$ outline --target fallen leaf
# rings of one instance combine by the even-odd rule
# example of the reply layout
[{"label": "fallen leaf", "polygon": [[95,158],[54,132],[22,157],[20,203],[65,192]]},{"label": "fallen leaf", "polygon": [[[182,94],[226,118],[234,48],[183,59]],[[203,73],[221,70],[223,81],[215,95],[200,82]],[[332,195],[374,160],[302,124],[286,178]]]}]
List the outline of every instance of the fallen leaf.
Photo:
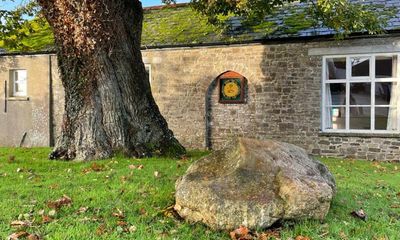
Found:
[{"label": "fallen leaf", "polygon": [[394,208],[400,208],[400,204],[393,204],[389,207]]},{"label": "fallen leaf", "polygon": [[129,227],[128,230],[131,234],[132,233],[136,231],[137,229],[137,227],[133,225]]},{"label": "fallen leaf", "polygon": [[298,236],[294,239],[297,240],[310,240],[312,239],[306,236]]},{"label": "fallen leaf", "polygon": [[77,212],[77,214],[81,214],[86,212],[89,208],[87,207],[80,207]]},{"label": "fallen leaf", "polygon": [[97,172],[104,171],[105,167],[104,169],[104,165],[99,164],[95,163],[92,163],[90,167],[83,169],[82,172],[86,174],[92,172],[92,171]]},{"label": "fallen leaf", "polygon": [[144,166],[142,165],[140,165],[136,168],[140,170],[144,168]]},{"label": "fallen leaf", "polygon": [[48,207],[54,209],[58,209],[62,207],[62,206],[66,206],[66,205],[70,206],[72,202],[71,198],[65,195],[63,197],[55,201],[49,201],[47,204]]},{"label": "fallen leaf", "polygon": [[38,211],[38,215],[44,215],[45,211],[46,210],[42,209]]},{"label": "fallen leaf", "polygon": [[128,225],[127,222],[123,221],[118,221],[117,224],[119,226],[124,227]]},{"label": "fallen leaf", "polygon": [[36,234],[31,234],[26,238],[29,240],[40,240],[40,237]]},{"label": "fallen leaf", "polygon": [[[243,240],[252,239],[252,236],[249,235],[249,230],[248,228],[244,226],[240,226],[240,227],[231,232],[230,231],[230,236],[232,240]],[[251,238],[248,238],[249,237]]]},{"label": "fallen leaf", "polygon": [[32,223],[28,221],[14,220],[16,221],[12,221],[11,224],[12,227],[27,227],[31,226]]},{"label": "fallen leaf", "polygon": [[158,171],[156,171],[155,170],[154,175],[156,178],[160,177],[160,175]]},{"label": "fallen leaf", "polygon": [[112,216],[116,217],[120,219],[124,219],[125,217],[124,213],[119,209],[118,208],[116,209],[117,211],[112,213]]},{"label": "fallen leaf", "polygon": [[143,208],[142,207],[139,211],[140,215],[147,215],[147,211]]},{"label": "fallen leaf", "polygon": [[7,239],[8,240],[19,240],[21,238],[25,237],[29,235],[30,234],[24,231],[22,231],[20,232],[14,233],[8,236]]},{"label": "fallen leaf", "polygon": [[96,235],[100,235],[99,236],[104,234],[105,232],[106,234],[106,226],[105,224],[101,224],[96,230]]},{"label": "fallen leaf", "polygon": [[45,224],[52,222],[53,220],[50,216],[44,215],[42,215],[42,223]]},{"label": "fallen leaf", "polygon": [[276,230],[269,230],[260,234],[257,234],[257,240],[268,240],[272,238],[275,239],[280,239],[280,232]]},{"label": "fallen leaf", "polygon": [[134,165],[129,165],[129,167],[128,165],[129,169],[136,169],[136,166]]},{"label": "fallen leaf", "polygon": [[26,238],[29,240],[40,240],[40,239],[39,235],[35,234],[31,234]]},{"label": "fallen leaf", "polygon": [[350,214],[354,217],[358,218],[362,220],[366,221],[367,217],[367,216],[363,209],[359,209],[359,210],[352,211]]}]

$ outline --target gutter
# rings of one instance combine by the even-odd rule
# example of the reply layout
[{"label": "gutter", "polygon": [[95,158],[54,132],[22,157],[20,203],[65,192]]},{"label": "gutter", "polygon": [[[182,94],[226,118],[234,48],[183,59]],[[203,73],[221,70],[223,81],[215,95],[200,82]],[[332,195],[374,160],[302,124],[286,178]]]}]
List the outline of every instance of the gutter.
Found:
[{"label": "gutter", "polygon": [[[220,42],[198,43],[173,44],[163,45],[151,45],[147,46],[145,45],[141,46],[141,50],[163,49],[182,48],[207,47],[230,46],[250,44],[260,44],[264,45],[271,44],[299,43],[304,42],[336,41],[351,40],[356,39],[375,38],[379,38],[400,37],[400,29],[396,30],[386,30],[387,34],[376,35],[372,35],[364,33],[353,34],[346,38],[342,40],[336,40],[333,34],[326,35],[308,36],[296,37],[268,38],[251,40],[230,42]],[[18,56],[48,54],[57,54],[56,50],[48,50],[44,51],[22,52],[10,52],[0,53],[0,57],[3,56]]]}]

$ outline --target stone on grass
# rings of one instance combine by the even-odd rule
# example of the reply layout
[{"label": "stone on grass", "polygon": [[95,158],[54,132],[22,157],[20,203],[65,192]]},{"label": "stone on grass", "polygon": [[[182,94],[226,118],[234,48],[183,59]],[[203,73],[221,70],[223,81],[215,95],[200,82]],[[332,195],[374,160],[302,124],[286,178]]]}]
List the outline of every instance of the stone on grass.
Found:
[{"label": "stone on grass", "polygon": [[190,166],[185,175],[176,182],[176,202],[175,209],[180,216],[191,222],[202,222],[214,229],[225,230],[234,229],[241,225],[251,228],[265,228],[270,226],[278,220],[293,219],[323,219],[328,212],[332,198],[335,192],[335,181],[332,175],[324,165],[310,157],[304,149],[291,144],[269,140],[263,141],[244,138],[238,138],[236,142],[224,150],[214,152],[210,155],[197,161]]}]

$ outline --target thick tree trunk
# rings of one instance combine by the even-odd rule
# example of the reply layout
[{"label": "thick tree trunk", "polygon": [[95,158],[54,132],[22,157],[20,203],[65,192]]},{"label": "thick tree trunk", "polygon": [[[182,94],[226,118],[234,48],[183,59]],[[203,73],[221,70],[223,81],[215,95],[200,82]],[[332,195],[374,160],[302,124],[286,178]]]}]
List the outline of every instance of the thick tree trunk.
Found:
[{"label": "thick tree trunk", "polygon": [[58,48],[58,62],[65,93],[65,112],[63,120],[61,136],[49,158],[56,159],[69,159],[87,160],[111,157],[116,151],[121,151],[126,155],[138,157],[145,157],[155,154],[178,156],[184,154],[185,150],[174,137],[165,120],[160,113],[151,93],[150,86],[143,62],[140,50],[140,40],[143,14],[141,3],[137,0],[38,0],[48,21],[53,28],[56,44]]}]

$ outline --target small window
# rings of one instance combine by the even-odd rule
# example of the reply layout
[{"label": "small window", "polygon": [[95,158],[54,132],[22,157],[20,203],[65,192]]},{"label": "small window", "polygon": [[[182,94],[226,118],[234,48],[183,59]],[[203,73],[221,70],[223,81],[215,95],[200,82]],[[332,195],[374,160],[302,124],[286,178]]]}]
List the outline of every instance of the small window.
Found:
[{"label": "small window", "polygon": [[26,97],[27,95],[27,71],[25,70],[11,70],[10,73],[10,95],[13,97]]},{"label": "small window", "polygon": [[323,131],[330,132],[400,132],[400,108],[398,101],[400,88],[399,84],[400,74],[397,70],[399,54],[372,54],[371,55],[327,57],[324,58],[323,90],[322,127]]}]

